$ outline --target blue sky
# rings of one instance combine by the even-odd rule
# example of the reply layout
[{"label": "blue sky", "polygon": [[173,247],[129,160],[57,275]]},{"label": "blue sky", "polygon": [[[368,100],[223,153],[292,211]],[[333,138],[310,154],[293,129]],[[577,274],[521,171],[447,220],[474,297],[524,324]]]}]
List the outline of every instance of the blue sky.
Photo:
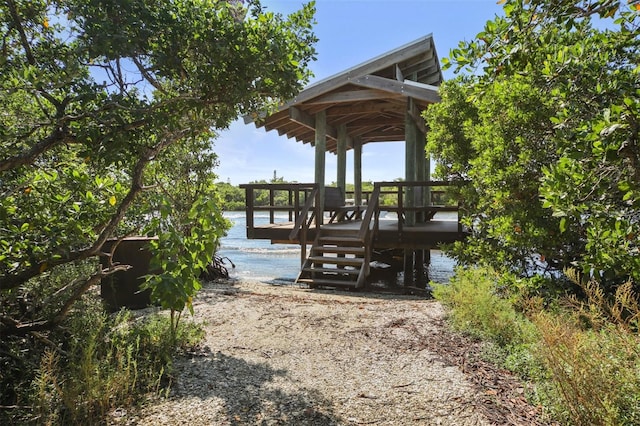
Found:
[{"label": "blue sky", "polygon": [[[407,43],[429,34],[433,35],[439,58],[447,56],[460,40],[470,40],[483,29],[485,22],[501,12],[501,6],[497,5],[495,0],[317,0],[316,5],[317,10],[315,32],[320,41],[316,44],[317,60],[310,65],[315,76],[313,81],[325,78]],[[221,132],[212,149],[218,154],[220,164],[216,171],[220,181],[230,182],[235,185],[261,179],[270,180],[276,171],[278,177],[284,177],[287,181],[314,182],[314,148],[279,135],[274,131],[269,132],[238,120],[227,130]],[[401,142],[368,144],[363,147],[363,165],[362,176],[364,181],[387,181],[404,176],[404,147]],[[296,0],[263,0],[263,4],[270,11],[287,14],[299,8],[303,1]],[[336,155],[327,154],[326,184],[336,180]],[[347,182],[353,182],[352,159],[350,151],[347,157]],[[450,70],[444,73],[446,79],[454,77]]]}]

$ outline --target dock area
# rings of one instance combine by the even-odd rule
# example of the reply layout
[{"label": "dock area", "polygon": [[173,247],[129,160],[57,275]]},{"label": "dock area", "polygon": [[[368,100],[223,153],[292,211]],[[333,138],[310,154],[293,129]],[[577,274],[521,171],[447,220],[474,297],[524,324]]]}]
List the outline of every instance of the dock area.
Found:
[{"label": "dock area", "polygon": [[[460,221],[458,205],[435,204],[430,191],[450,184],[450,182],[375,182],[373,193],[367,194],[365,205],[346,205],[344,194],[340,188],[326,187],[324,197],[320,198],[317,184],[253,184],[243,185],[246,191],[247,207],[246,214],[247,238],[269,240],[274,244],[299,244],[301,249],[301,270],[296,282],[311,286],[357,288],[364,287],[371,272],[371,263],[385,263],[396,272],[405,272],[405,285],[424,287],[428,278],[425,273],[427,269],[431,250],[465,238],[466,233]],[[270,215],[267,223],[256,223],[255,216],[266,212]],[[393,204],[381,205],[381,194],[392,194]],[[426,203],[416,203],[415,200],[430,200]]]}]

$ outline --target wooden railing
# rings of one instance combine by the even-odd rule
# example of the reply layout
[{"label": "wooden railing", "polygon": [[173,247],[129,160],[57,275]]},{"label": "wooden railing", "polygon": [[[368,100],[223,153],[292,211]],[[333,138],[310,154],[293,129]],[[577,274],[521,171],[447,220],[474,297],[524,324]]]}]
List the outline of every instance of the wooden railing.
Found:
[{"label": "wooden railing", "polygon": [[374,216],[377,220],[378,214],[378,206],[380,195],[380,187],[376,186],[371,194],[360,228],[359,233],[359,238],[364,241],[371,233],[370,231],[371,221]]},{"label": "wooden railing", "polygon": [[245,189],[246,203],[246,223],[248,235],[250,235],[255,226],[255,214],[262,212],[269,212],[269,224],[276,224],[276,213],[286,213],[286,218],[288,222],[303,220],[308,216],[312,206],[316,206],[313,211],[315,218],[322,217],[322,213],[319,207],[317,185],[312,183],[284,183],[280,184],[243,184],[239,187]]},{"label": "wooden railing", "polygon": [[[458,225],[460,233],[462,229],[459,218],[459,205],[434,204],[434,201],[442,199],[443,192],[440,188],[455,184],[447,181],[395,181],[391,182],[375,182],[373,191],[367,193],[366,205],[355,209],[359,213],[351,219],[363,219],[359,234],[362,239],[369,234],[372,221],[374,235],[379,228],[380,212],[391,212],[397,215],[398,231],[402,232],[404,227],[427,222],[433,219],[438,212],[458,212]],[[247,236],[251,238],[255,223],[255,213],[269,212],[269,224],[277,224],[275,212],[286,213],[287,222],[296,222],[288,237],[292,241],[299,240],[303,232],[307,231],[314,223],[317,229],[323,222],[324,218],[319,195],[318,185],[311,183],[284,183],[280,184],[249,184],[239,185],[246,190],[246,214]],[[435,198],[432,194],[438,194]]]},{"label": "wooden railing", "polygon": [[[377,231],[378,225],[379,215],[381,211],[393,212],[397,214],[398,231],[402,232],[404,227],[416,223],[424,223],[433,219],[438,212],[456,212],[459,231],[462,231],[459,214],[460,207],[459,204],[453,205],[434,204],[433,201],[437,199],[441,199],[442,190],[432,191],[439,195],[433,198],[431,188],[449,186],[457,183],[446,181],[396,181],[392,182],[375,182],[374,188],[379,190],[379,194],[386,194],[395,193],[395,199],[396,203],[391,205],[379,205],[376,210],[376,220],[374,225]],[[388,188],[394,188],[391,192]]]},{"label": "wooden railing", "polygon": [[[432,205],[444,204],[444,199],[447,191],[442,190],[438,190],[430,189],[430,199]],[[346,190],[345,194],[348,204],[355,204],[355,192],[350,190]],[[362,195],[361,204],[366,205],[371,198],[372,191],[362,191]],[[382,202],[386,195],[391,195],[395,196],[397,194],[397,190],[387,190],[381,189],[379,193]]]},{"label": "wooden railing", "polygon": [[308,230],[316,217],[318,217],[318,212],[313,207],[318,204],[318,189],[314,188],[305,203],[302,210],[298,216],[294,225],[294,227],[289,235],[289,240],[296,240],[301,232],[304,233]]}]

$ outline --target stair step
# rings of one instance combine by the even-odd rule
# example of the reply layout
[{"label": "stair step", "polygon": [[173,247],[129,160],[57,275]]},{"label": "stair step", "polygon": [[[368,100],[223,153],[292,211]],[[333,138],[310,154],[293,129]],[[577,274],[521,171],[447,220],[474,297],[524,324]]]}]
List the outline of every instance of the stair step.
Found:
[{"label": "stair step", "polygon": [[331,257],[321,256],[311,256],[307,259],[313,263],[319,263],[340,265],[349,266],[362,266],[364,262],[364,259],[360,258]]},{"label": "stair step", "polygon": [[309,279],[303,278],[305,279],[298,279],[297,282],[298,283],[308,284],[311,287],[321,286],[332,287],[344,287],[357,288],[357,281],[328,280],[330,279]]},{"label": "stair step", "polygon": [[318,241],[323,244],[343,245],[357,245],[362,246],[364,242],[360,238],[356,237],[334,236],[321,236]]},{"label": "stair step", "polygon": [[318,246],[313,248],[314,252],[323,253],[345,254],[364,255],[365,253],[365,247],[346,247],[324,246]]},{"label": "stair step", "polygon": [[303,272],[328,274],[343,275],[358,275],[361,269],[355,269],[333,268],[322,268],[318,267],[316,268],[303,268],[302,270]]},{"label": "stair step", "polygon": [[323,235],[341,235],[354,236],[358,235],[360,230],[358,229],[346,229],[338,227],[334,227],[330,228],[324,227],[321,231]]}]

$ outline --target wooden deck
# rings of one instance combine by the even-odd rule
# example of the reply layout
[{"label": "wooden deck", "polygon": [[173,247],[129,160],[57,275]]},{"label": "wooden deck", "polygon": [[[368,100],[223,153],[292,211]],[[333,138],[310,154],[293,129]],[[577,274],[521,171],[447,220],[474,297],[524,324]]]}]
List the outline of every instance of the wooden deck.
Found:
[{"label": "wooden deck", "polygon": [[[379,226],[373,237],[372,244],[373,249],[401,248],[416,249],[435,249],[444,243],[451,243],[463,239],[465,234],[459,223],[454,220],[432,220],[412,226],[406,226],[400,231],[398,227],[398,221],[391,219],[382,219],[378,221]],[[264,225],[254,225],[253,229],[248,230],[248,239],[267,239],[276,244],[301,244],[300,238],[290,240],[289,236],[294,228],[295,222],[281,222]],[[359,230],[362,224],[361,219],[336,223],[326,223],[321,226],[322,229],[328,230],[355,231]],[[309,228],[306,241],[310,243],[316,238],[316,228]],[[329,222],[327,217],[324,222]]]},{"label": "wooden deck", "polygon": [[[400,270],[414,270],[420,277],[429,258],[429,250],[437,248],[441,245],[465,239],[466,234],[459,220],[459,207],[450,205],[435,205],[429,189],[449,184],[444,182],[382,182],[376,184],[365,205],[350,206],[344,205],[344,196],[338,188],[326,188],[325,196],[320,196],[318,187],[313,184],[282,184],[272,185],[256,184],[244,185],[247,197],[247,239],[266,239],[275,244],[299,244],[301,248],[301,271],[297,281],[313,287],[318,286],[357,288],[363,287],[370,274],[370,265],[379,258],[390,259],[404,257],[405,261]],[[395,194],[397,204],[381,206],[380,201],[382,193]],[[255,212],[268,212],[269,222],[265,224],[256,224]],[[413,274],[405,274],[405,285],[411,285]],[[260,205],[257,200],[268,200],[268,204]],[[394,190],[384,192],[382,188],[390,188]],[[328,201],[321,208],[321,200]],[[340,202],[335,203],[336,192]]]}]

